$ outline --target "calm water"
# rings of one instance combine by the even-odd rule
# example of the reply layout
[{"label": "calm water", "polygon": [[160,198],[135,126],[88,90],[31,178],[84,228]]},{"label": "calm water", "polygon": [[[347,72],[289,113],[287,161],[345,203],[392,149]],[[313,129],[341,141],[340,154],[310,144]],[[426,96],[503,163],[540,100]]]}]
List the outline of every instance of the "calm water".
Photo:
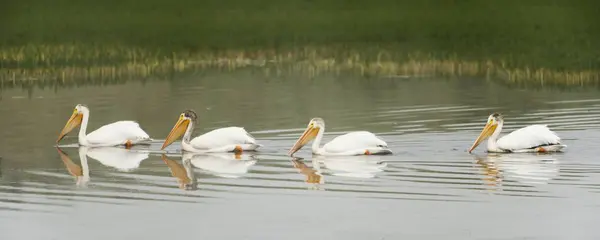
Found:
[{"label": "calm water", "polygon": [[[600,231],[597,227],[600,211],[600,162],[598,158],[600,139],[600,92],[513,89],[480,79],[447,80],[427,79],[388,79],[318,78],[313,80],[292,77],[263,78],[249,72],[227,73],[208,72],[170,81],[128,82],[119,85],[91,86],[63,89],[36,89],[31,93],[17,89],[3,90],[0,104],[0,239],[165,239],[181,238],[244,239],[599,239]],[[91,108],[90,131],[115,120],[136,119],[154,139],[165,139],[182,109],[191,108],[199,113],[199,124],[195,134],[230,125],[243,126],[264,145],[259,152],[237,156],[226,154],[203,156],[182,155],[173,143],[165,156],[158,152],[161,142],[129,151],[119,148],[88,149],[75,147],[76,133],[69,134],[60,150],[53,146],[57,135],[78,102],[86,104]],[[481,145],[473,155],[465,153],[493,111],[503,112],[506,122],[505,133],[528,124],[546,123],[561,136],[568,148],[566,153],[539,155],[534,154],[486,155]],[[308,148],[299,151],[299,160],[284,156],[310,119],[317,116],[325,119],[327,126],[326,141],[339,134],[354,130],[369,130],[381,136],[396,153],[391,156],[346,157],[342,158],[312,157]]]}]

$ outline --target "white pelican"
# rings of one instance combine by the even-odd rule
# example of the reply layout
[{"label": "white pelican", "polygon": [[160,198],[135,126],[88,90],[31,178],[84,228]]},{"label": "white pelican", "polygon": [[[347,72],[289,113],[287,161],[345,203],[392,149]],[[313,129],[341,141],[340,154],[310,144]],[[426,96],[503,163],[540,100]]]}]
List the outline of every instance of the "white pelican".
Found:
[{"label": "white pelican", "polygon": [[78,104],[75,108],[71,116],[62,130],[56,142],[58,143],[65,136],[76,127],[81,124],[78,139],[79,145],[84,146],[93,147],[114,146],[123,145],[129,148],[133,145],[141,143],[146,143],[152,141],[148,134],[142,129],[140,127],[138,123],[133,121],[119,121],[105,125],[86,135],[86,131],[90,113],[88,107],[82,104]]},{"label": "white pelican", "polygon": [[161,149],[164,149],[183,134],[182,143],[182,149],[185,151],[198,153],[221,152],[232,152],[253,151],[262,145],[256,143],[256,141],[244,128],[238,127],[229,127],[216,129],[194,138],[190,140],[197,118],[197,116],[195,112],[191,110],[185,110],[180,116],[178,120],[167,137]]},{"label": "white pelican", "polygon": [[337,137],[333,139],[322,147],[319,146],[321,142],[325,129],[325,124],[323,119],[319,118],[314,118],[310,120],[307,128],[290,150],[288,154],[291,156],[311,140],[315,139],[312,145],[312,153],[316,155],[377,155],[392,154],[392,151],[387,147],[387,143],[370,132],[362,131],[351,132]]},{"label": "white pelican", "polygon": [[558,136],[545,125],[532,125],[518,129],[498,139],[498,137],[502,129],[504,121],[503,116],[498,113],[493,113],[488,118],[487,123],[474,143],[468,151],[470,153],[483,141],[489,137],[487,147],[488,152],[504,153],[517,152],[557,152],[562,150],[567,145],[562,145]]}]

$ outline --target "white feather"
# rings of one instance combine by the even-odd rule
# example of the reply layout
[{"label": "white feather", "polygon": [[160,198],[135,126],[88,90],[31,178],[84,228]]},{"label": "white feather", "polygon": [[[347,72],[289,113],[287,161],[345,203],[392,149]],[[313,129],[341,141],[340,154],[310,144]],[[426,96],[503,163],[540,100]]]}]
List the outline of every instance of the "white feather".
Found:
[{"label": "white feather", "polygon": [[516,130],[500,138],[497,142],[499,148],[512,151],[533,148],[544,145],[560,145],[560,139],[557,134],[552,131],[545,125],[531,125]]},{"label": "white feather", "polygon": [[119,121],[109,124],[105,125],[90,133],[85,136],[86,140],[92,145],[98,145],[107,146],[125,144],[129,140],[134,144],[146,141],[150,141],[151,139],[147,133],[142,129],[140,127],[138,123],[133,121]]},{"label": "white feather", "polygon": [[229,145],[237,145],[246,144],[257,145],[255,140],[244,128],[238,127],[226,127],[213,130],[192,139],[190,143],[194,148],[199,149],[212,149],[221,147]]},{"label": "white feather", "polygon": [[332,140],[323,146],[324,152],[333,153],[337,153],[346,152],[358,149],[362,149],[363,152],[365,149],[378,148],[387,148],[387,143],[370,132],[364,131],[355,131],[357,132],[352,132],[336,137]]}]

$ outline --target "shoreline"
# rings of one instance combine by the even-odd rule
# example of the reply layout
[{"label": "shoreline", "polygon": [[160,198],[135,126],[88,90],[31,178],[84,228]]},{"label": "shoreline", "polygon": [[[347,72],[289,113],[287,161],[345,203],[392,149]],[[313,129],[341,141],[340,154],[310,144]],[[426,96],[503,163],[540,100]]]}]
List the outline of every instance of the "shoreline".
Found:
[{"label": "shoreline", "polygon": [[382,49],[376,50],[340,49],[333,47],[306,47],[291,49],[237,50],[188,52],[170,52],[150,51],[139,48],[115,47],[88,48],[76,45],[55,45],[37,46],[31,45],[21,48],[0,49],[0,80],[4,86],[19,82],[54,81],[65,83],[85,79],[158,78],[186,72],[207,70],[232,71],[251,69],[261,72],[266,77],[279,76],[288,74],[311,78],[323,75],[337,75],[350,74],[361,77],[374,78],[481,77],[487,79],[493,78],[510,84],[523,84],[535,86],[551,86],[574,87],[597,86],[600,82],[600,69],[567,69],[535,68],[528,66],[514,66],[503,60],[486,59],[472,60],[459,59],[458,54],[448,54],[439,57],[432,53],[411,53]]}]

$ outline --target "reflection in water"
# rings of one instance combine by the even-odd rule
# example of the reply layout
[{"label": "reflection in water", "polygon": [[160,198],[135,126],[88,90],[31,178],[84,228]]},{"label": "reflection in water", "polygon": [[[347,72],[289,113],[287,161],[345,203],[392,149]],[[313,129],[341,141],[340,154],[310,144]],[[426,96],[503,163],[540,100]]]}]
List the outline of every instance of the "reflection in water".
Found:
[{"label": "reflection in water", "polygon": [[[600,168],[595,147],[600,139],[600,103],[597,92],[570,93],[515,91],[487,84],[483,81],[396,81],[381,79],[376,82],[347,79],[320,79],[308,82],[274,81],[266,82],[249,75],[220,75],[212,77],[203,75],[201,82],[197,77],[166,82],[149,82],[144,86],[129,83],[116,86],[83,87],[61,90],[55,94],[52,89],[39,90],[29,101],[20,91],[6,91],[0,109],[0,122],[1,126],[12,126],[0,132],[0,154],[3,158],[0,182],[0,219],[27,219],[27,221],[3,221],[0,225],[8,229],[21,229],[28,226],[55,229],[56,239],[64,239],[73,226],[54,219],[72,219],[74,223],[90,223],[77,230],[83,233],[95,230],[90,220],[101,223],[116,217],[144,223],[149,213],[182,220],[171,228],[200,219],[218,226],[240,217],[267,216],[257,220],[263,225],[283,223],[282,219],[301,219],[317,212],[328,222],[349,220],[341,224],[359,224],[380,227],[366,231],[388,233],[393,227],[381,225],[405,213],[407,222],[427,221],[433,216],[440,217],[438,229],[458,228],[447,221],[458,214],[473,220],[476,226],[465,230],[480,228],[483,239],[491,229],[493,235],[512,232],[493,227],[515,219],[517,225],[537,223],[543,228],[549,224],[535,220],[567,216],[568,233],[582,233],[580,224],[569,224],[570,218],[577,217],[584,224],[593,224],[593,215],[587,215],[587,223],[577,215],[591,213],[598,204]],[[50,145],[54,144],[56,129],[44,126],[64,126],[64,117],[56,114],[56,109],[72,106],[74,99],[84,101],[98,111],[98,123],[123,118],[138,118],[152,135],[167,136],[166,122],[186,104],[195,109],[202,109],[202,120],[197,127],[206,131],[225,125],[244,124],[259,141],[265,141],[265,149],[255,153],[256,165],[244,152],[237,161],[234,154],[189,156],[190,161],[180,161],[181,154],[163,162],[159,149],[162,141],[128,151],[122,148],[82,149],[81,163],[73,151],[62,147],[72,157],[60,160]],[[509,131],[531,124],[550,124],[572,149],[563,154],[545,155],[488,155],[479,158],[480,167],[465,150],[472,144],[472,136],[481,130],[481,118],[493,111],[509,112],[516,119],[504,128]],[[349,131],[366,129],[382,135],[396,154],[389,156],[370,156],[363,158],[308,158],[294,161],[294,170],[285,154],[304,129],[295,128],[313,115],[319,115],[332,122],[332,129],[324,137],[324,141]],[[90,174],[95,177],[87,190],[75,189],[75,179],[83,183]],[[482,176],[500,192],[482,196],[481,191],[490,188],[482,183]],[[362,217],[359,222],[344,217],[344,209],[353,209],[352,214]],[[37,215],[36,210],[57,212],[53,218]],[[328,190],[307,193],[306,188],[313,185]],[[233,179],[208,175],[215,173],[242,177]],[[239,208],[241,203],[266,207],[256,208]],[[305,208],[300,211],[286,211],[290,205]],[[484,215],[497,222],[478,221]],[[319,96],[328,96],[331,101],[319,101]],[[123,94],[142,90],[147,94]],[[517,238],[522,236],[495,236],[499,238]],[[43,115],[44,125],[35,123]],[[185,191],[178,188],[195,189],[207,191]],[[208,235],[221,237],[222,231]],[[203,212],[204,218],[198,219],[198,212]],[[134,170],[122,173],[115,169]],[[314,236],[295,236],[299,239]],[[190,216],[179,216],[187,211]]]},{"label": "reflection in water", "polygon": [[61,148],[56,147],[62,161],[70,174],[76,177],[77,186],[85,186],[90,180],[88,163],[87,158],[88,156],[107,166],[115,168],[121,171],[130,171],[139,167],[141,162],[149,157],[148,153],[137,152],[128,149],[115,147],[105,147],[93,148],[81,146],[78,149],[81,165],[80,166],[73,162],[69,156]]},{"label": "reflection in water", "polygon": [[80,166],[73,162],[69,156],[63,151],[57,147],[57,151],[67,170],[70,174],[76,178],[76,186],[86,186],[90,179],[89,172],[89,168],[85,154],[81,151],[79,151],[81,166]]},{"label": "reflection in water", "polygon": [[387,165],[387,163],[381,161],[381,157],[373,155],[369,156],[315,156],[315,160],[319,163],[323,163],[326,168],[331,171],[331,175],[338,176],[350,177],[359,178],[374,178],[376,174],[384,171],[384,169]]},{"label": "reflection in water", "polygon": [[489,154],[485,156],[478,156],[474,155],[475,159],[479,165],[481,165],[487,176],[484,180],[488,185],[498,187],[502,181],[514,181],[525,184],[534,185],[546,184],[559,175],[559,163],[555,156],[548,154]]},{"label": "reflection in water", "polygon": [[182,155],[183,162],[189,161],[195,167],[205,170],[214,175],[227,178],[238,178],[247,173],[250,167],[256,164],[256,161],[252,155],[229,153],[209,153],[203,154],[184,152]]},{"label": "reflection in water", "polygon": [[145,152],[140,152],[133,150],[117,147],[103,147],[91,148],[82,146],[78,148],[81,159],[84,159],[88,156],[98,161],[102,164],[106,166],[112,167],[121,171],[131,171],[139,167],[141,162],[149,157],[149,153]]},{"label": "reflection in water", "polygon": [[312,167],[310,167],[299,158],[294,158],[292,161],[293,165],[301,174],[305,175],[305,183],[314,184],[315,188],[320,189],[321,185],[325,183],[325,179],[321,164],[323,164],[328,171],[328,175],[357,178],[374,178],[377,173],[383,172],[387,164],[380,160],[379,156],[321,156],[313,155],[312,162]]},{"label": "reflection in water", "polygon": [[496,165],[496,163],[492,161],[486,161],[484,157],[475,157],[476,159],[476,163],[480,165],[482,168],[484,177],[483,180],[485,184],[493,188],[489,190],[497,190],[500,186],[502,181],[501,172]]},{"label": "reflection in water", "polygon": [[294,168],[296,168],[299,172],[300,173],[306,176],[306,178],[305,182],[307,183],[314,184],[315,189],[316,188],[320,188],[317,186],[324,183],[324,176],[322,175],[320,167],[316,159],[313,159],[312,166],[313,164],[313,168],[309,167],[299,158],[296,158],[292,160],[292,161]]},{"label": "reflection in water", "polygon": [[174,160],[168,159],[164,153],[161,158],[168,166],[173,177],[177,178],[177,183],[178,181],[179,188],[186,190],[197,190],[197,180],[190,161],[189,159],[183,160],[183,165],[178,163]]}]

